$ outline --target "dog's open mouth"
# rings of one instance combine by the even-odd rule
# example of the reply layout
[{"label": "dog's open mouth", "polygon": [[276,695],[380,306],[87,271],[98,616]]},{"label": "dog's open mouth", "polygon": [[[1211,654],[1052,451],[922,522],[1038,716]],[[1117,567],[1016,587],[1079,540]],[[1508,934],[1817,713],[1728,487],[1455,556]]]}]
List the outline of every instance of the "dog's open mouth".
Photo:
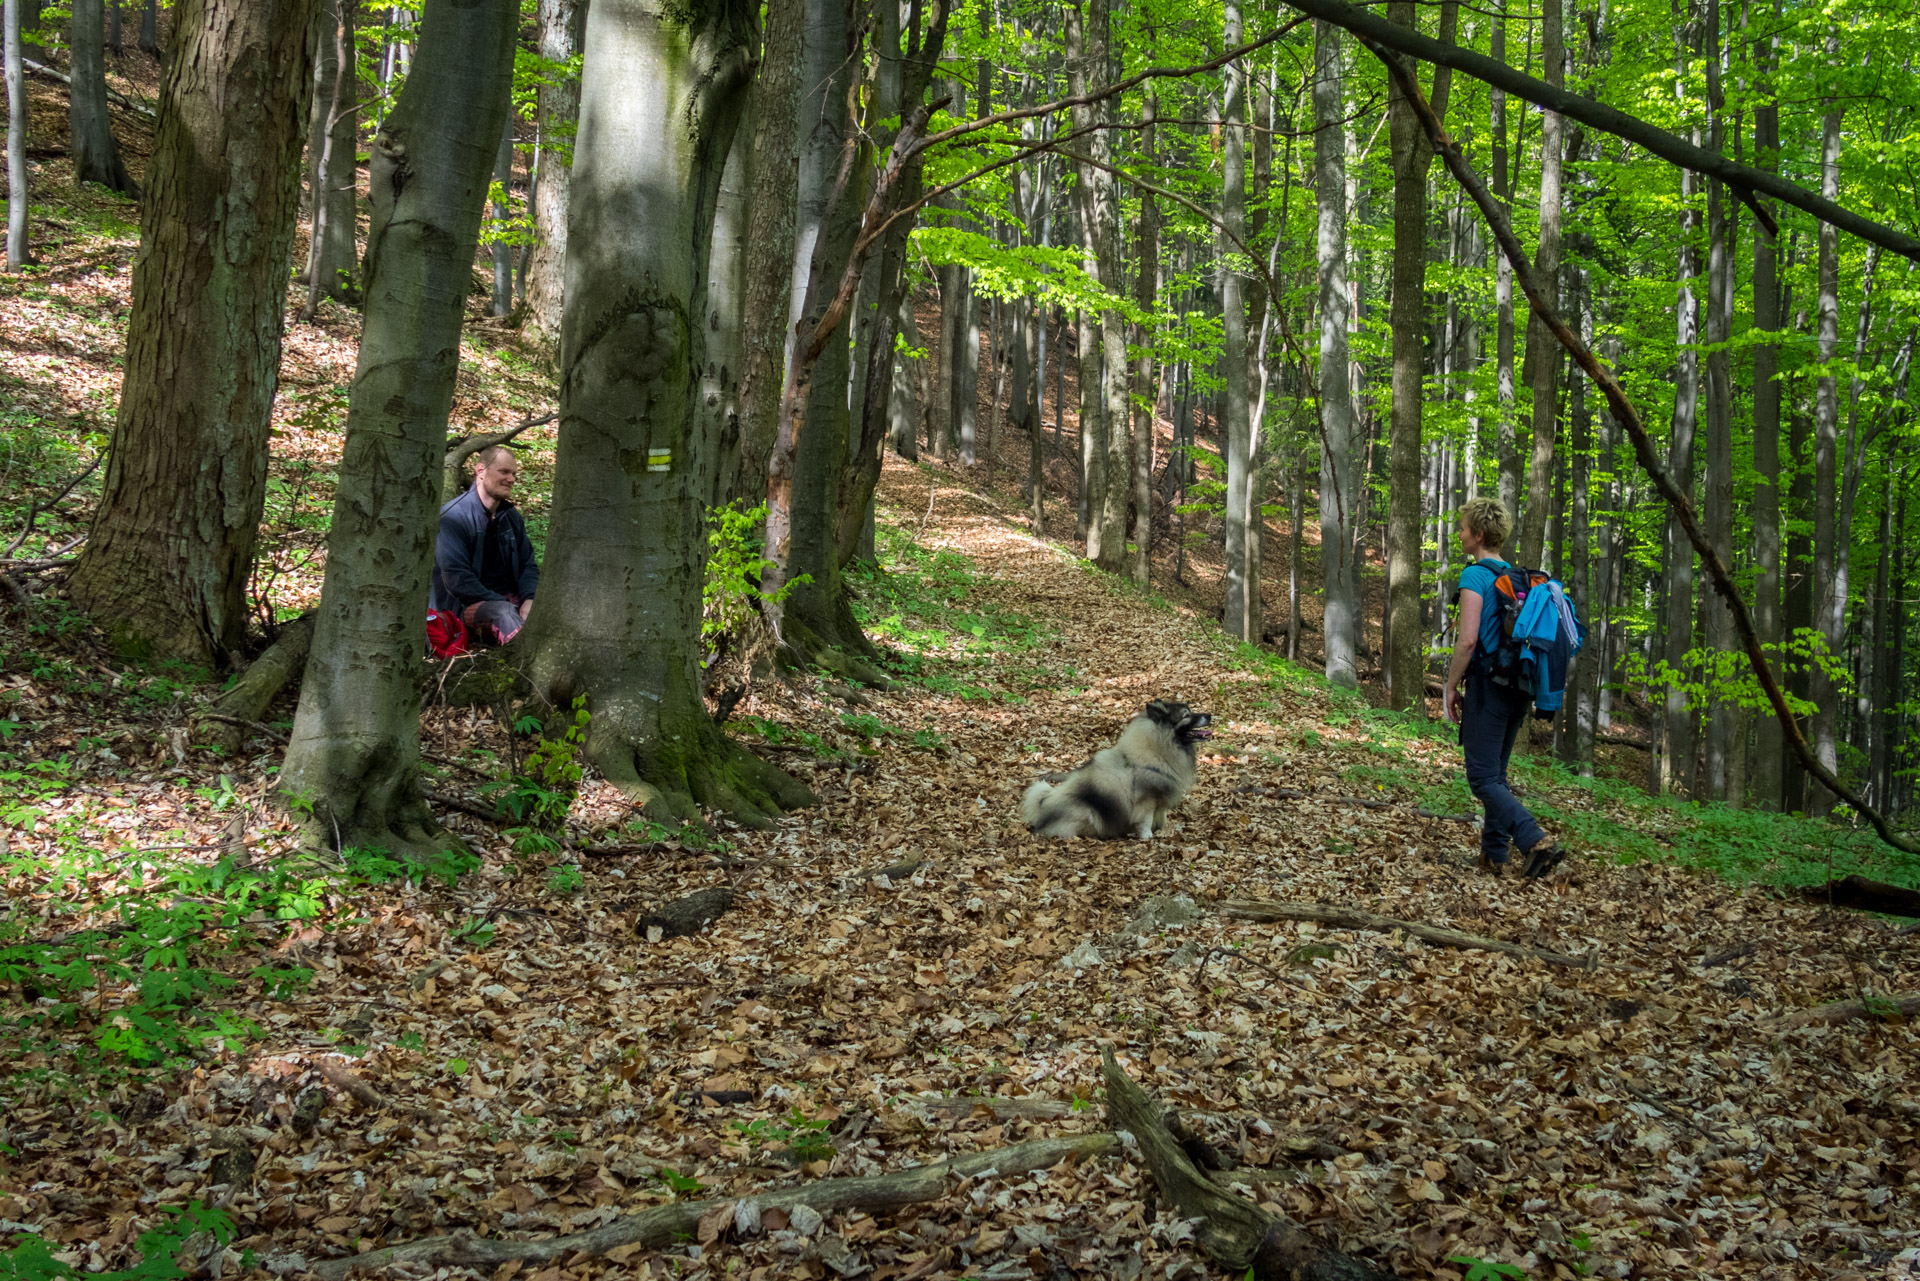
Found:
[{"label": "dog's open mouth", "polygon": [[1184,733],[1186,738],[1193,741],[1203,741],[1212,738],[1211,729],[1207,723],[1201,722],[1186,727]]}]

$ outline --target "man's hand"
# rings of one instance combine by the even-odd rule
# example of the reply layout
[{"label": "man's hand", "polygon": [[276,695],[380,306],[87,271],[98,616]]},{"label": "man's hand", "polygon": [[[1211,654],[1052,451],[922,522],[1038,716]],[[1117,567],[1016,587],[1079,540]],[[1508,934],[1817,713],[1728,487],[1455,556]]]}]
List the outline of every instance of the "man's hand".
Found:
[{"label": "man's hand", "polygon": [[1463,704],[1462,691],[1458,685],[1450,683],[1445,688],[1443,695],[1444,714],[1448,723],[1459,723],[1463,712]]},{"label": "man's hand", "polygon": [[533,603],[532,599],[529,599],[521,601],[518,607],[518,612],[522,622],[527,618]]}]

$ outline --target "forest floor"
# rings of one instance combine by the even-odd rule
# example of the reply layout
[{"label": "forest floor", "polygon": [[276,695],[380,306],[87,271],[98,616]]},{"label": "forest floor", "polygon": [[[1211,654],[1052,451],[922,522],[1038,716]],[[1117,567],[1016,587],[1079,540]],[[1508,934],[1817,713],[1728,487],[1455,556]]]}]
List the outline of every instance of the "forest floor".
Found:
[{"label": "forest floor", "polygon": [[[577,1232],[677,1198],[711,1203],[1105,1126],[1099,1055],[1106,1048],[1240,1169],[1221,1176],[1294,1221],[1405,1276],[1908,1276],[1920,1269],[1920,1025],[1783,1021],[1822,1003],[1920,990],[1920,936],[1890,920],[1810,905],[1791,890],[1850,870],[1913,885],[1920,873],[1847,827],[1651,800],[1623,782],[1574,778],[1542,753],[1515,761],[1520,790],[1578,853],[1543,883],[1480,876],[1456,748],[1442,729],[1331,689],[1313,671],[1218,636],[1201,546],[1192,589],[1134,590],[1025,532],[1019,498],[954,468],[889,461],[880,498],[880,570],[856,576],[860,614],[897,677],[886,692],[852,692],[805,677],[756,687],[729,728],[812,785],[822,801],[767,832],[661,833],[589,779],[568,816],[568,847],[546,851],[472,814],[531,744],[482,711],[433,709],[425,724],[434,787],[474,855],[427,869],[295,853],[270,791],[279,753],[269,735],[229,758],[198,743],[195,716],[217,690],[204,673],[120,660],[47,589],[0,615],[0,1257],[21,1267],[44,1241],[60,1262],[95,1271],[176,1253],[204,1275],[300,1275],[328,1260],[462,1230],[497,1239]],[[666,1249],[575,1253],[524,1270],[535,1281],[596,1277],[1155,1278],[1216,1274],[1140,1165],[1121,1154],[955,1185],[943,1199],[879,1214],[767,1215],[742,1239],[724,1211]],[[0,380],[15,520],[96,453],[110,420],[132,245],[127,205],[86,198],[47,209],[64,235],[37,273],[0,282]],[[1216,716],[1195,792],[1155,842],[1041,841],[1019,823],[1018,796],[1036,773],[1076,766],[1155,696],[1181,697]],[[329,306],[317,326],[291,326],[260,600],[267,619],[312,602],[355,323]],[[1238,899],[1339,905],[1589,959],[1582,968],[1311,923],[1256,924],[1221,911]],[[503,339],[473,339],[455,420],[498,425],[547,406],[538,363]],[[732,909],[693,936],[651,942],[640,918],[685,893],[729,888]],[[26,546],[49,551],[86,525],[84,485]],[[552,434],[535,435],[525,468],[534,516],[551,462]]]}]

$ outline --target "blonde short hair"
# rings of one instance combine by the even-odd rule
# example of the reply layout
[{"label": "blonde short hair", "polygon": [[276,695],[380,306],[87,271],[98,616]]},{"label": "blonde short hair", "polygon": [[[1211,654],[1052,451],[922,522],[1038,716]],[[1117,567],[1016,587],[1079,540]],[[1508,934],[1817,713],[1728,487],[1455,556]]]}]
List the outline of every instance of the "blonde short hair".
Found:
[{"label": "blonde short hair", "polygon": [[1487,550],[1496,550],[1503,546],[1511,531],[1512,521],[1509,512],[1496,497],[1480,497],[1467,502],[1461,510],[1461,518],[1467,529],[1473,533]]}]

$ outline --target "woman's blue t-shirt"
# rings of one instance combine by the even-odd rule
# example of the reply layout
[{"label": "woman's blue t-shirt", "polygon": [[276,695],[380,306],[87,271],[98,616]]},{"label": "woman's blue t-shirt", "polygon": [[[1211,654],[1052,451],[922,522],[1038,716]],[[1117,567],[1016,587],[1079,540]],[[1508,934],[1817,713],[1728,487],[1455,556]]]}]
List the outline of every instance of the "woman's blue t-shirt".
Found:
[{"label": "woman's blue t-shirt", "polygon": [[1460,580],[1460,590],[1477,594],[1482,602],[1482,609],[1478,644],[1482,650],[1490,652],[1499,645],[1499,612],[1494,599],[1495,585],[1499,576],[1511,567],[1510,563],[1496,558],[1485,558],[1464,570]]}]

